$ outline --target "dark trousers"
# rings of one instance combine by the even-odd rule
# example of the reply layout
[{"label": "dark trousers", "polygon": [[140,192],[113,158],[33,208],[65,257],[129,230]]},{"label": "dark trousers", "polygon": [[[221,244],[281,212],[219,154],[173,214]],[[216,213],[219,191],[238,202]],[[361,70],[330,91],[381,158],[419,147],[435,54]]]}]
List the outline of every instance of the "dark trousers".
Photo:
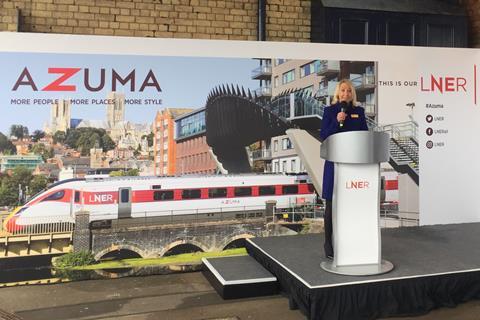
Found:
[{"label": "dark trousers", "polygon": [[324,246],[325,256],[333,256],[334,252],[333,247],[332,237],[333,237],[332,215],[332,201],[330,200],[326,200],[324,218],[325,241]]}]

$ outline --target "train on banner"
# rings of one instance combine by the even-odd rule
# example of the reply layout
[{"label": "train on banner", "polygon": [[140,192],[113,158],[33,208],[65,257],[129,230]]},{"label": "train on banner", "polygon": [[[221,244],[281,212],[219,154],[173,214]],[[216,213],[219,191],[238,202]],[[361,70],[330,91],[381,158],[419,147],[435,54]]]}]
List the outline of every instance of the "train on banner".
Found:
[{"label": "train on banner", "polygon": [[61,181],[35,196],[24,205],[13,212],[4,222],[4,229],[10,232],[17,232],[30,225],[67,222],[75,223],[75,213],[84,211],[89,212],[90,222],[101,222],[123,218],[137,218],[168,217],[190,215],[192,221],[200,217],[218,214],[235,216],[235,212],[246,212],[251,211],[264,212],[267,201],[274,201],[276,209],[299,208],[315,204],[316,194],[312,184],[308,183],[305,176],[287,175],[219,175],[220,176],[178,177],[104,177],[100,178],[93,176],[87,179],[77,179]]}]

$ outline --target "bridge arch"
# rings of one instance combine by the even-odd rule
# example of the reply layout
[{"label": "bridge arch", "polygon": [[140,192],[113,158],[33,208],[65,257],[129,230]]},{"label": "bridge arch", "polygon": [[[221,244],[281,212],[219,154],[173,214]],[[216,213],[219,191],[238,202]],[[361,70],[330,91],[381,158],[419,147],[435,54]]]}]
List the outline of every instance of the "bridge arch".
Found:
[{"label": "bridge arch", "polygon": [[182,245],[192,245],[197,247],[204,252],[208,251],[207,245],[206,247],[204,244],[192,239],[186,240],[188,239],[179,239],[167,245],[161,250],[159,255],[160,257],[164,256],[167,252],[176,247]]},{"label": "bridge arch", "polygon": [[145,251],[138,247],[134,245],[130,244],[126,243],[128,244],[118,244],[112,245],[97,252],[94,256],[95,260],[100,260],[101,258],[109,253],[122,250],[126,250],[131,251],[139,255],[143,258],[148,257],[148,255]]},{"label": "bridge arch", "polygon": [[244,232],[243,233],[228,237],[226,240],[222,241],[221,245],[218,247],[222,249],[220,250],[225,250],[228,246],[230,244],[237,240],[244,239],[252,238],[256,236],[254,233]]}]

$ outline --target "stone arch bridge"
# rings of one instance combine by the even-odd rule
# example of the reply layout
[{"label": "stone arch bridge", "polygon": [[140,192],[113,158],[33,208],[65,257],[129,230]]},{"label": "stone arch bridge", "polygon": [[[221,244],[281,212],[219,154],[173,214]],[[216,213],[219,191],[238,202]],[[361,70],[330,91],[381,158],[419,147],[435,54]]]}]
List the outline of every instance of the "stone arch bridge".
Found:
[{"label": "stone arch bridge", "polygon": [[152,258],[164,256],[170,250],[178,246],[187,244],[195,246],[204,252],[221,251],[234,241],[247,238],[290,234],[294,232],[277,225],[269,225],[266,221],[264,214],[248,218],[227,220],[199,221],[176,223],[151,224],[128,226],[115,226],[98,230],[90,227],[88,214],[77,213],[73,242],[74,251],[90,250],[97,260],[110,253],[118,252],[120,250],[128,250],[136,253],[143,258]]}]

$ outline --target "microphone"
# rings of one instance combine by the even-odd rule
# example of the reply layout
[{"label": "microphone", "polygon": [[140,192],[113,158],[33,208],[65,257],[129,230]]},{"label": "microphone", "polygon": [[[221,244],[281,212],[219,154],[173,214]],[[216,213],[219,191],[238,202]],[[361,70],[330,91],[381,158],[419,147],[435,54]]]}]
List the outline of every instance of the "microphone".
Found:
[{"label": "microphone", "polygon": [[[340,104],[341,108],[341,112],[346,113],[348,109],[348,103],[344,101],[343,100]],[[339,127],[342,128],[343,128],[344,124],[344,120],[341,120],[339,123]]]}]

